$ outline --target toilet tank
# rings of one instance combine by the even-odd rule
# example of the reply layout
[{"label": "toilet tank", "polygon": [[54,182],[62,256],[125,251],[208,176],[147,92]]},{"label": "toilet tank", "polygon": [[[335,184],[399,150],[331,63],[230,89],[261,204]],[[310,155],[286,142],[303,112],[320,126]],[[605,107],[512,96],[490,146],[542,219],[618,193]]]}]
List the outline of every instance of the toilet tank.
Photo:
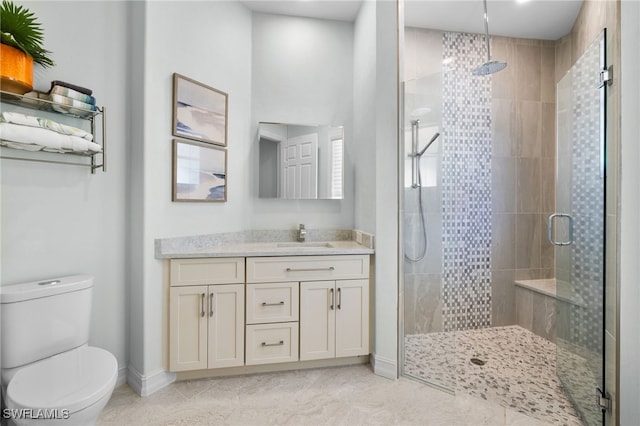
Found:
[{"label": "toilet tank", "polygon": [[17,367],[64,352],[87,343],[90,323],[93,277],[89,275],[76,275],[0,287],[1,349],[2,370]]}]

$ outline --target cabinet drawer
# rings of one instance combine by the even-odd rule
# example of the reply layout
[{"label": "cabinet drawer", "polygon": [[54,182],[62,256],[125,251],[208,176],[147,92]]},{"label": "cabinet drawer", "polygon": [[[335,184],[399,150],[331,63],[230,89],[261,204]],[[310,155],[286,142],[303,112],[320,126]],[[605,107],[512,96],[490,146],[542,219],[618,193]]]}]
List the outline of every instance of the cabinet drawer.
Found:
[{"label": "cabinet drawer", "polygon": [[247,283],[268,282],[302,281],[325,280],[348,279],[369,278],[369,255],[340,255],[338,256],[302,256],[280,257],[263,257],[247,258]]},{"label": "cabinet drawer", "polygon": [[290,323],[264,324],[246,325],[246,365],[252,365],[273,363],[298,361],[298,322]]},{"label": "cabinet drawer", "polygon": [[170,286],[198,285],[244,283],[244,258],[199,258],[197,259],[170,259]]},{"label": "cabinet drawer", "polygon": [[275,283],[247,284],[246,289],[246,320],[247,324],[286,322],[298,321],[299,311],[299,286],[297,282],[289,282],[287,283]]}]

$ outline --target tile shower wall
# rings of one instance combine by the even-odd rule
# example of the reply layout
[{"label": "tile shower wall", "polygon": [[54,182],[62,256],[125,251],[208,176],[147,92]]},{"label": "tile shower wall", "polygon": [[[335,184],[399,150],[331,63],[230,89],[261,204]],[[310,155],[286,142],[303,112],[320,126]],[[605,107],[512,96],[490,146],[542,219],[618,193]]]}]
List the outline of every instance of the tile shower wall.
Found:
[{"label": "tile shower wall", "polygon": [[[492,37],[492,57],[509,63],[505,70],[484,79],[491,82],[489,108],[491,156],[489,172],[490,192],[489,254],[490,293],[477,296],[484,301],[478,311],[472,314],[475,318],[486,317],[486,307],[490,306],[488,326],[516,324],[514,279],[553,277],[554,259],[553,247],[546,240],[546,217],[555,210],[555,48],[554,42],[496,37]],[[444,147],[442,136],[423,157],[422,171],[428,173],[429,168],[436,170],[432,185],[421,188],[427,222],[428,248],[426,259],[414,264],[405,262],[404,311],[405,334],[411,334],[444,331],[446,300],[456,300],[454,295],[465,291],[460,288],[450,292],[443,287],[443,251],[445,247],[443,221],[443,182],[451,168],[443,164]],[[444,82],[462,86],[459,80],[447,77],[454,70],[449,59],[445,64],[433,58],[443,58],[444,32],[407,27],[405,34],[406,127],[405,140],[405,153],[410,153],[410,114],[425,102],[429,102],[431,118],[420,125],[433,126],[435,122],[442,127],[445,142],[452,138],[451,117],[436,108],[443,106]],[[414,257],[421,247],[419,215],[417,208],[417,190],[410,188],[410,161],[405,162],[405,184],[403,218],[405,251]],[[482,44],[471,69],[486,60]],[[420,143],[421,148],[432,133],[425,130]],[[437,91],[433,87],[439,77],[442,85]],[[460,79],[469,79],[470,75],[460,75]],[[464,99],[467,95],[464,91],[459,91]]]},{"label": "tile shower wall", "polygon": [[[600,134],[600,90],[596,89],[594,83],[594,70],[600,70],[600,57],[599,50],[597,46],[588,49],[572,68],[571,82],[573,98],[571,143],[572,155],[571,210],[575,218],[574,231],[575,246],[571,253],[571,282],[578,295],[586,304],[586,311],[582,309],[571,310],[570,329],[581,331],[572,337],[572,343],[598,353],[602,353],[602,340],[603,302],[602,281],[604,273],[603,255],[604,235],[604,195],[602,190],[604,181],[598,166],[601,160],[600,144],[594,143],[594,135]],[[600,210],[593,208],[601,205]]]},{"label": "tile shower wall", "polygon": [[514,279],[554,278],[554,249],[547,239],[547,217],[555,211],[555,166],[556,144],[555,43],[550,41],[492,37],[492,57],[509,62],[506,69],[492,76],[492,141],[493,145],[492,172],[492,191],[493,231],[491,264],[492,284],[492,325],[498,326],[514,324],[516,319]]},{"label": "tile shower wall", "polygon": [[442,237],[443,305],[444,331],[454,331],[476,328],[491,326],[491,277],[490,268],[492,229],[491,164],[492,149],[491,138],[491,77],[476,77],[472,75],[473,69],[483,63],[485,55],[485,38],[478,35],[455,33],[444,33],[443,63],[449,64],[450,69],[445,72],[443,78],[443,90],[444,110],[443,116],[442,199]]}]

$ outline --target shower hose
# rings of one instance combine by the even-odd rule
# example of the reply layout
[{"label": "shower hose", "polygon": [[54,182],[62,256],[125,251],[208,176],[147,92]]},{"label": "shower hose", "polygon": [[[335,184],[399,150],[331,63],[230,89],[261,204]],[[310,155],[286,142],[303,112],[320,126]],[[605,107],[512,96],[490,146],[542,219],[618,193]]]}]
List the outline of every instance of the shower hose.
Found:
[{"label": "shower hose", "polygon": [[420,168],[418,165],[418,185],[414,188],[418,190],[418,207],[420,216],[420,220],[422,233],[422,249],[421,253],[418,258],[413,258],[408,255],[405,248],[404,255],[405,259],[411,263],[416,263],[422,260],[426,256],[427,246],[427,238],[425,217],[424,215],[422,199],[422,194],[421,177]]}]

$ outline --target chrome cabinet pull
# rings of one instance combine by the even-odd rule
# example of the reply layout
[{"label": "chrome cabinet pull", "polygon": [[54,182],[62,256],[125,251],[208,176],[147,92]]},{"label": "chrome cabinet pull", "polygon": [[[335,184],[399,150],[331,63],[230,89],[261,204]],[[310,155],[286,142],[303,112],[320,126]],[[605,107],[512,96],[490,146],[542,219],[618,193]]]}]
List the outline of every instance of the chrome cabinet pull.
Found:
[{"label": "chrome cabinet pull", "polygon": [[281,340],[277,343],[273,343],[269,344],[270,343],[262,342],[261,345],[263,347],[279,346],[283,346],[285,341]]},{"label": "chrome cabinet pull", "polygon": [[[550,243],[557,246],[566,246],[570,245],[574,243],[574,220],[572,216],[568,214],[553,214],[549,216],[548,223],[548,238]],[[555,220],[558,218],[568,218],[568,241],[555,241],[554,236]]]},{"label": "chrome cabinet pull", "polygon": [[269,303],[263,302],[262,301],[261,306],[278,306],[283,305],[286,303],[283,301],[281,301],[277,303]]},{"label": "chrome cabinet pull", "polygon": [[204,317],[205,315],[205,297],[206,297],[205,293],[202,293],[201,296],[201,317]]},{"label": "chrome cabinet pull", "polygon": [[332,287],[330,290],[331,295],[331,299],[330,310],[334,310],[334,290]]},{"label": "chrome cabinet pull", "polygon": [[333,271],[336,269],[332,266],[324,268],[304,268],[298,269],[290,268],[286,268],[286,272],[301,272],[320,271]]},{"label": "chrome cabinet pull", "polygon": [[214,313],[213,303],[214,295],[215,294],[211,293],[209,299],[209,316],[212,317],[213,317]]},{"label": "chrome cabinet pull", "polygon": [[338,299],[337,308],[339,311],[341,308],[341,288],[338,288],[337,291],[338,295]]}]

